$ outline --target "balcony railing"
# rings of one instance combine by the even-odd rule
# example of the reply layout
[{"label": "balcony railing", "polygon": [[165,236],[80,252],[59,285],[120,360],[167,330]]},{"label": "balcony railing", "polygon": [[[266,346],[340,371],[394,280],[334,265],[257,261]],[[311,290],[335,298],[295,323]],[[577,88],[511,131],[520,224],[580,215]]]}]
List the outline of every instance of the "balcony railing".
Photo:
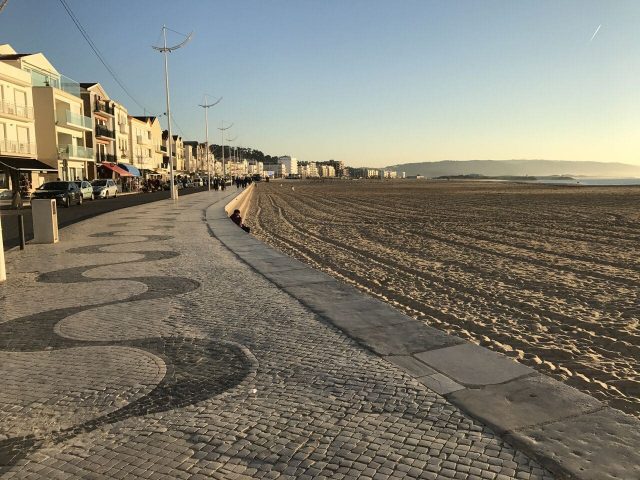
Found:
[{"label": "balcony railing", "polygon": [[72,112],[69,110],[65,110],[65,114],[64,116],[63,123],[67,125],[71,125],[79,127],[88,129],[92,129],[92,122],[91,118]]},{"label": "balcony railing", "polygon": [[87,159],[93,159],[94,152],[92,148],[81,146],[74,145],[68,144],[70,145],[63,145],[61,149],[62,153],[66,153],[70,157],[80,158]]},{"label": "balcony railing", "polygon": [[98,137],[102,137],[114,139],[115,138],[115,134],[113,130],[111,130],[105,126],[98,124],[97,124],[95,128],[96,136]]},{"label": "balcony railing", "polygon": [[5,101],[0,101],[0,113],[7,115],[11,115],[28,119],[33,119],[33,108],[28,106],[20,105],[16,105],[13,103]]},{"label": "balcony railing", "polygon": [[98,112],[102,112],[110,115],[114,115],[114,107],[110,106],[104,102],[95,102],[95,111]]},{"label": "balcony railing", "polygon": [[29,70],[31,74],[33,87],[51,87],[60,89],[70,94],[80,98],[80,87],[79,83],[63,75],[47,72],[25,62],[29,66]]},{"label": "balcony railing", "polygon": [[96,158],[97,162],[102,163],[102,162],[117,163],[117,158],[115,154],[107,154],[99,152],[98,151]]},{"label": "balcony railing", "polygon": [[15,154],[36,155],[36,143],[27,143],[7,140],[0,140],[0,154]]}]

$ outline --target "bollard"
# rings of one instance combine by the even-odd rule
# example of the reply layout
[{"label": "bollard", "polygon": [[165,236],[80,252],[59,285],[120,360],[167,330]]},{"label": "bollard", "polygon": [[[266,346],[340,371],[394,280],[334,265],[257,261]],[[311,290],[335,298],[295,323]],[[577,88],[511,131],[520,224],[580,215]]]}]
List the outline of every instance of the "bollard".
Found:
[{"label": "bollard", "polygon": [[4,249],[2,231],[2,222],[0,218],[0,282],[6,281],[6,271],[5,264]]},{"label": "bollard", "polygon": [[56,201],[53,199],[35,199],[31,201],[32,209],[32,216],[34,236],[33,243],[57,243],[59,240],[58,232],[57,209]]},{"label": "bollard", "polygon": [[18,224],[18,228],[20,240],[20,250],[24,250],[26,244],[24,226],[24,216],[22,213],[18,213],[17,218]]}]

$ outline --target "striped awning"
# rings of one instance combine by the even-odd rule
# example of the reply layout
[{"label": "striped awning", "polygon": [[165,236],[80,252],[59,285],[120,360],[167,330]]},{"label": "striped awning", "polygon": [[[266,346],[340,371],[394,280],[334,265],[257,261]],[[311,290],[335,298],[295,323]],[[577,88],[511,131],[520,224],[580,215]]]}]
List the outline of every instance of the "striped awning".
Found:
[{"label": "striped awning", "polygon": [[129,177],[133,176],[131,173],[115,164],[107,162],[104,162],[100,164],[99,163],[98,168],[103,167],[108,169],[116,173],[122,177]]}]

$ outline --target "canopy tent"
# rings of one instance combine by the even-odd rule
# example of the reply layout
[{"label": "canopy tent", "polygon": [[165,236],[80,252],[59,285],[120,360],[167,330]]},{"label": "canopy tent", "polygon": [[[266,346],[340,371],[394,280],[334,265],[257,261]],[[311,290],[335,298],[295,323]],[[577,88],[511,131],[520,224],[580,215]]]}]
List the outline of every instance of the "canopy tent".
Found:
[{"label": "canopy tent", "polygon": [[100,164],[99,163],[98,168],[103,167],[108,169],[116,173],[121,177],[132,177],[133,175],[126,170],[118,166],[118,165],[107,162],[104,162]]},{"label": "canopy tent", "polygon": [[130,164],[124,163],[118,163],[118,166],[123,169],[130,173],[132,176],[136,177],[140,177],[141,175],[139,169],[134,166]]},{"label": "canopy tent", "polygon": [[0,159],[0,167],[4,167],[18,171],[25,171],[48,173],[54,173],[58,172],[58,169],[33,158],[13,157],[8,157],[2,156]]}]

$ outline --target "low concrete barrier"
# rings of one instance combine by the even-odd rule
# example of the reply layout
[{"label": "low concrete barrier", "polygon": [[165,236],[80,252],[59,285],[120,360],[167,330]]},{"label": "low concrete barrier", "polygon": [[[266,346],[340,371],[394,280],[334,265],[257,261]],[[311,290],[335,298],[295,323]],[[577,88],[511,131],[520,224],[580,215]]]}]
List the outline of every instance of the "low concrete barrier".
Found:
[{"label": "low concrete barrier", "polygon": [[228,217],[232,214],[235,209],[239,209],[243,218],[244,218],[248,209],[252,196],[255,185],[253,183],[244,189],[232,200],[224,207]]}]

